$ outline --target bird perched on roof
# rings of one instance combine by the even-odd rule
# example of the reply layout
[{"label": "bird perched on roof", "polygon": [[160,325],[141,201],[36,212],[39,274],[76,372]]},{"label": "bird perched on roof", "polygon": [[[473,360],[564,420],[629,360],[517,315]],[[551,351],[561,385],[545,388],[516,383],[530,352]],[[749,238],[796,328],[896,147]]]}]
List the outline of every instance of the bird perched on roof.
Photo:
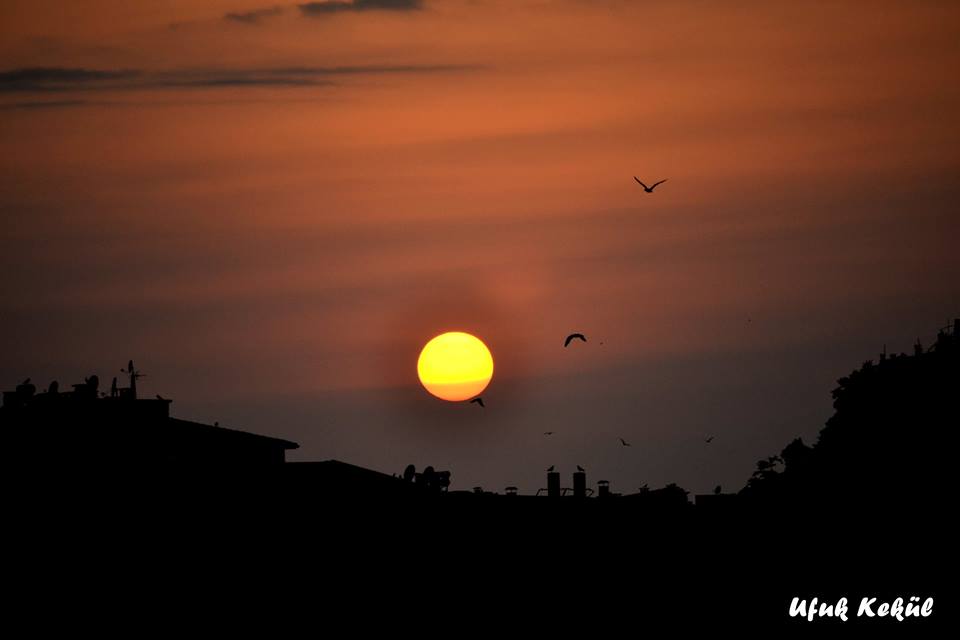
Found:
[{"label": "bird perched on roof", "polygon": [[646,193],[653,193],[654,189],[660,184],[667,181],[667,179],[661,180],[657,182],[650,186],[648,186],[645,184],[634,175],[634,178],[643,188]]},{"label": "bird perched on roof", "polygon": [[571,342],[575,339],[581,340],[585,343],[587,341],[584,335],[580,333],[573,333],[566,337],[564,344],[564,347],[568,347]]},{"label": "bird perched on roof", "polygon": [[623,438],[619,438],[620,442],[621,442],[622,446],[628,447],[632,446],[630,443],[626,442]]},{"label": "bird perched on roof", "polygon": [[481,397],[477,397],[472,399],[468,402],[472,403],[476,403],[483,408],[485,408],[484,402],[482,398]]},{"label": "bird perched on roof", "polygon": [[585,468],[584,470],[580,465],[577,465],[577,470],[581,472],[585,472]]},{"label": "bird perched on roof", "polygon": [[553,466],[555,465],[551,465],[547,470],[547,472],[553,472],[555,467]]},{"label": "bird perched on roof", "polygon": [[720,494],[722,490],[721,485],[717,485],[714,489],[713,493],[716,495],[718,495]]}]

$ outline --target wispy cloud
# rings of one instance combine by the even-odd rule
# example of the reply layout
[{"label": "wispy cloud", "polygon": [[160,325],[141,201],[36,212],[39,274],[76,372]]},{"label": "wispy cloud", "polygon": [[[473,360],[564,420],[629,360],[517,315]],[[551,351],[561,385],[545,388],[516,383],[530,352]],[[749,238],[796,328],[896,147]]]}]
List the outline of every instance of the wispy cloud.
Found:
[{"label": "wispy cloud", "polygon": [[320,2],[310,2],[297,5],[302,15],[309,17],[320,17],[340,12],[357,12],[377,10],[409,11],[422,9],[423,4],[421,0],[359,0],[347,1],[331,0]]},{"label": "wispy cloud", "polygon": [[78,68],[40,67],[29,67],[0,72],[0,91],[5,92],[28,91],[63,91],[91,85],[102,85],[122,81],[131,82],[140,75],[140,71],[128,70],[116,70],[112,71]]},{"label": "wispy cloud", "polygon": [[276,6],[256,10],[244,12],[230,12],[225,14],[223,19],[227,21],[250,25],[260,24],[265,19],[283,14],[283,7]]},{"label": "wispy cloud", "polygon": [[0,93],[34,92],[107,91],[115,90],[238,87],[249,86],[278,86],[295,87],[322,86],[334,84],[333,78],[354,75],[415,74],[478,70],[478,67],[471,65],[355,65],[357,66],[257,68],[229,70],[205,69],[164,71],[124,70],[104,70],[79,68],[29,67],[0,72]]},{"label": "wispy cloud", "polygon": [[52,101],[29,101],[4,104],[0,104],[0,109],[5,110],[28,110],[71,107],[88,105],[89,103],[83,100],[54,100]]}]

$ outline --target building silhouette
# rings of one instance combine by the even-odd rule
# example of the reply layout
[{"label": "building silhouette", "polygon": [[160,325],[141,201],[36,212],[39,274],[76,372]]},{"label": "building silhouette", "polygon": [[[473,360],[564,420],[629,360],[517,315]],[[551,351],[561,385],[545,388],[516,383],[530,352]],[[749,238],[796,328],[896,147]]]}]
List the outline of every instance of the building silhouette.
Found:
[{"label": "building silhouette", "polygon": [[146,470],[166,469],[255,468],[280,466],[285,462],[287,451],[298,448],[296,442],[170,417],[170,399],[137,397],[134,386],[117,390],[115,380],[109,395],[99,392],[99,379],[92,375],[82,383],[72,385],[72,391],[60,392],[58,384],[52,382],[45,392],[37,393],[35,386],[28,381],[3,394],[3,404],[0,408],[0,431],[5,441],[4,456],[7,466],[27,466],[50,470],[87,470],[93,473],[119,468]]}]

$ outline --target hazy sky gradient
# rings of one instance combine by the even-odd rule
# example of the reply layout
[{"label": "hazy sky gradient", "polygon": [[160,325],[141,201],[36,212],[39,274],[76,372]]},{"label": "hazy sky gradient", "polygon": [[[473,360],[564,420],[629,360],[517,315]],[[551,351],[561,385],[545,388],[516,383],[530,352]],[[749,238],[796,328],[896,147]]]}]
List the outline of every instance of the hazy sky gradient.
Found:
[{"label": "hazy sky gradient", "polygon": [[[64,2],[29,1],[0,7],[0,233],[1,384],[10,389],[25,376],[69,384],[94,371],[107,381],[132,356],[146,373],[144,392],[174,398],[174,414],[300,441],[296,459],[337,458],[394,473],[410,462],[452,469],[454,487],[538,489],[551,463],[567,473],[578,463],[620,492],[674,481],[693,491],[741,487],[758,458],[774,454],[797,434],[811,439],[829,415],[833,381],[883,349],[905,352],[960,312],[960,215],[960,85],[960,7],[944,2],[770,3],[522,1],[370,2],[353,10],[313,11],[270,1]],[[416,356],[427,339],[444,330],[470,330],[491,345],[497,368],[484,408],[436,401],[416,381]],[[670,179],[649,196],[632,181]],[[590,340],[563,350],[563,337],[581,330]]]}]

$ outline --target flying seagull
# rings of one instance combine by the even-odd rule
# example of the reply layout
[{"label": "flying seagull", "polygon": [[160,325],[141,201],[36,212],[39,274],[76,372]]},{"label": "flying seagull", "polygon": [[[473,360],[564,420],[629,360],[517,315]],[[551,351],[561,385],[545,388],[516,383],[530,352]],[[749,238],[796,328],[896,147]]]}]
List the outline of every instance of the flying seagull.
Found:
[{"label": "flying seagull", "polygon": [[577,470],[581,472],[585,472],[585,468],[584,470],[580,465],[577,465]]},{"label": "flying seagull", "polygon": [[630,443],[626,442],[623,438],[619,438],[620,442],[621,442],[622,446],[628,447],[632,446]]},{"label": "flying seagull", "polygon": [[482,398],[481,397],[477,397],[470,400],[470,403],[476,403],[480,406],[484,408],[485,408],[485,406]]},{"label": "flying seagull", "polygon": [[634,175],[634,179],[644,188],[645,193],[653,193],[654,189],[660,184],[667,181],[667,179],[661,180],[657,182],[650,186],[648,186],[645,184]]},{"label": "flying seagull", "polygon": [[573,333],[566,337],[564,344],[564,347],[568,347],[571,342],[575,339],[579,339],[585,342],[587,341],[584,335],[580,333]]},{"label": "flying seagull", "polygon": [[710,443],[713,441],[714,437],[712,435],[707,438],[705,438],[705,442],[709,444]]},{"label": "flying seagull", "polygon": [[553,472],[554,470],[554,465],[551,465],[547,470],[547,472]]},{"label": "flying seagull", "polygon": [[546,431],[545,433],[544,431],[544,435],[549,436],[554,434],[554,432],[552,431]]}]

